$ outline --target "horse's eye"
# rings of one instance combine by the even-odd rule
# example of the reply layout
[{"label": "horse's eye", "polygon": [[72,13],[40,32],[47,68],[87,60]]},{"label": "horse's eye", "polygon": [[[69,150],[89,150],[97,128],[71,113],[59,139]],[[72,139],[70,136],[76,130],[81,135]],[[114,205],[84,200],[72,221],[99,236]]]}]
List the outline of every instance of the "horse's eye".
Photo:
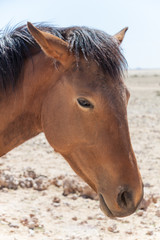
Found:
[{"label": "horse's eye", "polygon": [[83,98],[78,98],[77,100],[80,106],[86,108],[93,108],[94,107],[92,103],[90,103],[87,99]]}]

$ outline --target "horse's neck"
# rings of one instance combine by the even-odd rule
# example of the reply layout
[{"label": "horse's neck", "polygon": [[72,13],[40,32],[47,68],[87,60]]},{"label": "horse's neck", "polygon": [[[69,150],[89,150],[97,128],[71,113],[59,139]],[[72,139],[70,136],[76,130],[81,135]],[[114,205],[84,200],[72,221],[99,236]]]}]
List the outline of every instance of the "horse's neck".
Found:
[{"label": "horse's neck", "polygon": [[[32,111],[30,112],[24,111],[26,110],[19,109],[19,111],[17,111],[15,106],[14,105],[9,114],[8,110],[8,106],[5,110],[1,108],[1,111],[4,111],[0,113],[1,124],[0,133],[0,156],[1,156],[8,152],[17,146],[41,132],[39,125],[38,118],[36,120],[36,116]],[[1,113],[3,114],[3,117],[1,118]]]},{"label": "horse's neck", "polygon": [[32,60],[27,60],[24,66],[20,76],[20,80],[17,85],[14,91],[9,91],[9,93],[0,95],[0,156],[1,156],[39,133],[42,131],[41,124],[41,107],[43,103],[43,99],[47,92],[47,88],[51,85],[50,80],[51,73],[51,69],[47,68],[49,59],[45,59],[42,53],[39,53],[32,58]]}]

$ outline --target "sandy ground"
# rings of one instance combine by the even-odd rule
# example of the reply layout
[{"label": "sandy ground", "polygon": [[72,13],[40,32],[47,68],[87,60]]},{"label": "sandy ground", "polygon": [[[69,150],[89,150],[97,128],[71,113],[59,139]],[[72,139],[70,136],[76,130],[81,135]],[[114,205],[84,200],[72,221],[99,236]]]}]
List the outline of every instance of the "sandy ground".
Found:
[{"label": "sandy ground", "polygon": [[[82,197],[88,190],[85,184],[79,179],[66,162],[60,155],[55,153],[46,141],[43,134],[42,134],[20,146],[1,158],[0,161],[1,170],[0,175],[0,185],[2,189],[0,191],[0,240],[26,240],[30,239],[41,240],[68,240],[72,239],[81,240],[115,240],[119,239],[126,240],[160,240],[160,132],[160,71],[156,71],[130,71],[128,79],[126,81],[131,93],[131,97],[128,108],[128,113],[131,136],[133,145],[145,186],[145,201],[139,210],[131,216],[125,218],[113,220],[106,217],[100,210],[98,201]],[[95,198],[92,194],[88,194],[91,198]]]}]

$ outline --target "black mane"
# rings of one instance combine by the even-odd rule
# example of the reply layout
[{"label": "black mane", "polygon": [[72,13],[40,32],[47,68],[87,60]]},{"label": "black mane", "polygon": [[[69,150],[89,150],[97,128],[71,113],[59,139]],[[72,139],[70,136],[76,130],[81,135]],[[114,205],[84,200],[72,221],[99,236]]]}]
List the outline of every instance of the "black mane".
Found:
[{"label": "black mane", "polygon": [[[75,55],[78,63],[80,53],[82,53],[85,59],[91,58],[95,60],[97,64],[101,66],[103,70],[107,73],[114,79],[118,78],[119,79],[127,65],[124,56],[123,56],[117,43],[111,36],[99,30],[96,30],[85,27],[56,28],[50,25],[44,24],[36,24],[37,27],[42,30],[50,33],[60,38],[69,43],[70,49]],[[35,52],[34,50],[40,51],[39,47],[32,37],[27,28],[26,25],[24,25],[11,30],[7,29],[1,31],[0,42],[0,88],[6,90],[8,86],[12,86],[14,88],[16,84],[25,59],[31,56]]]}]

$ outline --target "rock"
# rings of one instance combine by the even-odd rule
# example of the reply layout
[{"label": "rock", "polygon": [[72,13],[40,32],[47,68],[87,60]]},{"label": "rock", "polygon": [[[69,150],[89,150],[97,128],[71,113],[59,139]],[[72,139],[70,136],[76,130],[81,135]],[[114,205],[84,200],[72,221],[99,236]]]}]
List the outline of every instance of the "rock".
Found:
[{"label": "rock", "polygon": [[93,217],[92,216],[88,216],[88,220],[93,220]]},{"label": "rock", "polygon": [[31,221],[34,222],[34,226],[37,227],[41,226],[40,225],[38,219],[39,218],[33,217],[32,216]]},{"label": "rock", "polygon": [[21,219],[20,222],[23,226],[28,226],[28,219],[29,218],[25,217]]},{"label": "rock", "polygon": [[158,197],[156,196],[152,196],[152,201],[155,205],[157,203],[158,199]]},{"label": "rock", "polygon": [[23,175],[24,177],[28,177],[34,179],[38,176],[36,175],[35,171],[30,168],[28,168],[24,171]]},{"label": "rock", "polygon": [[72,193],[76,193],[77,189],[77,184],[75,180],[73,179],[66,179],[63,183],[63,195],[66,196]]},{"label": "rock", "polygon": [[157,210],[155,214],[157,217],[160,217],[160,210]]},{"label": "rock", "polygon": [[149,231],[145,234],[148,235],[152,236],[153,235],[153,231]]},{"label": "rock", "polygon": [[[27,178],[24,182],[25,188],[29,188],[33,187],[33,182],[32,181],[28,181]],[[22,184],[23,186],[23,183]]]},{"label": "rock", "polygon": [[80,195],[81,196],[85,198],[89,198],[91,199],[98,200],[98,196],[87,184],[83,182],[78,178],[77,177],[75,178],[68,178],[64,180],[63,185],[63,194],[64,196],[68,196],[70,194],[79,193]]},{"label": "rock", "polygon": [[48,181],[47,177],[43,176],[41,176],[37,177],[34,181],[33,185],[33,189],[40,191],[45,190],[47,189],[49,185],[49,181]]},{"label": "rock", "polygon": [[83,196],[83,197],[92,199],[97,200],[99,199],[98,196],[94,190],[92,189],[87,185],[86,185],[82,188],[81,192],[81,196]]},{"label": "rock", "polygon": [[129,235],[132,235],[133,233],[131,230],[129,231],[124,232]]},{"label": "rock", "polygon": [[96,219],[99,220],[104,220],[105,218],[104,214],[97,214]]},{"label": "rock", "polygon": [[143,198],[138,208],[138,209],[146,211],[151,202],[151,198],[150,198],[146,200]]},{"label": "rock", "polygon": [[30,229],[34,229],[35,227],[39,227],[40,226],[39,223],[38,218],[36,218],[34,214],[30,214],[30,216],[29,217],[25,217],[20,220],[21,224],[24,226],[26,226]]},{"label": "rock", "polygon": [[2,174],[0,177],[0,188],[6,187],[6,180],[4,175]]},{"label": "rock", "polygon": [[55,196],[53,199],[53,202],[56,203],[60,203],[60,201],[61,201],[59,197]]},{"label": "rock", "polygon": [[154,186],[149,183],[146,183],[145,182],[144,187],[149,188],[153,187]]},{"label": "rock", "polygon": [[9,227],[15,228],[19,228],[19,226],[15,223],[9,223],[9,225],[8,223]]},{"label": "rock", "polygon": [[57,187],[61,187],[63,184],[62,180],[56,179],[55,178],[52,182],[52,184],[53,184]]},{"label": "rock", "polygon": [[136,215],[139,216],[143,216],[143,212],[144,211],[140,210],[136,212]]},{"label": "rock", "polygon": [[25,179],[24,183],[26,188],[30,188],[33,187],[33,179],[28,177],[28,178]]},{"label": "rock", "polygon": [[24,181],[22,180],[20,180],[19,185],[21,188],[25,188],[26,186]]},{"label": "rock", "polygon": [[84,221],[82,221],[81,220],[80,225],[84,225],[88,223],[85,219]]},{"label": "rock", "polygon": [[9,174],[4,171],[5,172],[1,172],[0,181],[0,188],[4,188],[5,187],[9,189],[14,189],[15,191],[18,187],[19,183],[18,179],[14,178],[14,176]]},{"label": "rock", "polygon": [[65,176],[61,175],[57,177],[52,180],[52,184],[56,186],[57,187],[61,187],[63,185],[63,181],[64,177]]},{"label": "rock", "polygon": [[78,199],[78,196],[76,194],[72,194],[74,195],[71,197],[71,199],[76,200]]},{"label": "rock", "polygon": [[119,230],[117,230],[117,226],[118,225],[114,224],[113,225],[108,227],[108,231],[115,233],[119,233]]}]

